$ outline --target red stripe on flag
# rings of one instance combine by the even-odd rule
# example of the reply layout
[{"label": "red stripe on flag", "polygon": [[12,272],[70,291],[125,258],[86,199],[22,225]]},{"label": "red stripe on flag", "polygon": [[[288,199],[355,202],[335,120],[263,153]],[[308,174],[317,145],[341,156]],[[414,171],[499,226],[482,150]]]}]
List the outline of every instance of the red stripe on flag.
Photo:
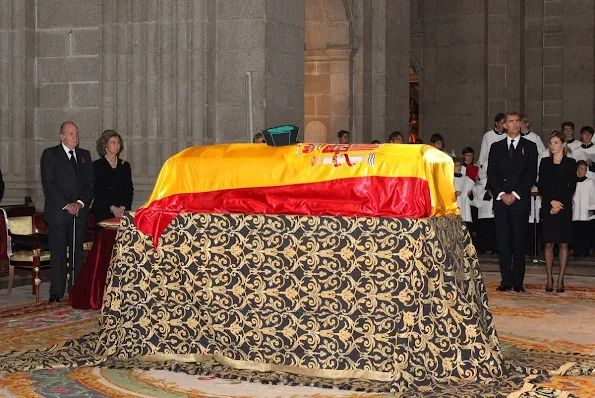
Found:
[{"label": "red stripe on flag", "polygon": [[268,187],[235,189],[201,193],[179,194],[152,202],[148,207],[139,209],[135,216],[135,224],[140,231],[153,237],[155,248],[159,238],[171,221],[181,213],[228,213],[273,214],[355,216],[403,218],[416,218],[427,217],[432,214],[432,206],[430,192],[427,180],[411,177],[382,177],[372,176],[333,180],[325,182]]}]

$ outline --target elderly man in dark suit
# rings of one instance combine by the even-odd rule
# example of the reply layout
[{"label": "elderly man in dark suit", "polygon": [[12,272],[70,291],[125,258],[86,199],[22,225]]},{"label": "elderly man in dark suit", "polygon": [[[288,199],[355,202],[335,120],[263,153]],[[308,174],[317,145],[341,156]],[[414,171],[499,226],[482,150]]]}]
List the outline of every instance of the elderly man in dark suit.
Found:
[{"label": "elderly man in dark suit", "polygon": [[531,200],[531,188],[536,181],[537,173],[537,149],[535,143],[522,137],[520,133],[520,115],[515,112],[509,112],[506,116],[506,123],[507,137],[491,145],[488,161],[488,183],[494,198],[494,212],[499,262],[502,279],[501,284],[497,290],[504,291],[513,289],[517,292],[524,291],[523,283],[525,271],[525,243]]},{"label": "elderly man in dark suit", "polygon": [[78,148],[79,138],[79,130],[74,122],[66,122],[61,125],[60,132],[61,144],[45,149],[41,158],[41,175],[43,190],[45,196],[44,217],[49,227],[48,233],[50,252],[50,267],[51,271],[50,302],[59,302],[64,295],[66,287],[66,271],[67,247],[72,246],[74,222],[76,226],[74,233],[75,246],[74,250],[75,260],[74,268],[77,275],[82,265],[84,232],[89,208],[92,199],[94,187],[94,180],[93,167],[89,151]]}]

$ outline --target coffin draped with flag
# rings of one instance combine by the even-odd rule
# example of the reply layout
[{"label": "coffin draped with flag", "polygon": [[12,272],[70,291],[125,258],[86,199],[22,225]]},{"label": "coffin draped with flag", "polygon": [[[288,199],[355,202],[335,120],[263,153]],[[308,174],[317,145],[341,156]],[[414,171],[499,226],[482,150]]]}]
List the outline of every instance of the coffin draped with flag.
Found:
[{"label": "coffin draped with flag", "polygon": [[98,332],[62,346],[0,358],[0,369],[13,370],[84,365],[157,367],[181,371],[200,368],[202,374],[286,383],[357,389],[380,392],[438,391],[441,384],[478,383],[478,390],[504,376],[506,372],[476,253],[457,209],[453,185],[453,165],[450,157],[432,147],[415,145],[296,145],[276,148],[261,144],[236,144],[190,148],[172,157],[164,165],[149,201],[135,215],[125,214],[118,233],[106,285]]},{"label": "coffin draped with flag", "polygon": [[163,167],[151,196],[145,205],[136,213],[135,222],[139,230],[153,237],[156,245],[160,235],[177,215],[185,212],[202,213],[226,213],[355,216],[414,218],[458,214],[452,181],[453,171],[452,158],[430,146],[416,145],[366,145],[300,144],[292,146],[275,147],[251,144],[231,144],[189,148],[170,158]]}]

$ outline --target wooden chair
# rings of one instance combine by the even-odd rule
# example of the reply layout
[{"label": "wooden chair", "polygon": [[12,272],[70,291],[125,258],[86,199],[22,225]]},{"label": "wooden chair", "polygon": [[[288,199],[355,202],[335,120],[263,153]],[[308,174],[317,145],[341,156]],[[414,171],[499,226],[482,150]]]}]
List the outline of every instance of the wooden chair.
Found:
[{"label": "wooden chair", "polygon": [[36,302],[40,302],[39,293],[41,280],[39,276],[39,271],[43,268],[48,268],[50,264],[50,252],[42,249],[48,242],[47,234],[39,233],[35,223],[36,214],[35,207],[31,204],[25,205],[16,205],[4,206],[0,208],[2,215],[5,219],[6,229],[0,232],[6,234],[7,248],[7,254],[9,265],[9,271],[8,294],[10,296],[12,289],[14,277],[14,269],[19,268],[30,269],[32,272],[32,284],[33,292],[36,297]]}]

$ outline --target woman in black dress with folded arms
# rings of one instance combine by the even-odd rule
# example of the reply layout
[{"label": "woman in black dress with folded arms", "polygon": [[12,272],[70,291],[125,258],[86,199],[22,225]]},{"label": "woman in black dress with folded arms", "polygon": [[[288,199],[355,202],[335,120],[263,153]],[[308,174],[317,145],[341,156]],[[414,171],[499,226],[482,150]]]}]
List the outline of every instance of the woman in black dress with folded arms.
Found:
[{"label": "woman in black dress with folded arms", "polygon": [[545,256],[547,277],[546,292],[553,292],[553,281],[552,270],[554,258],[553,248],[555,243],[559,244],[559,250],[560,272],[557,283],[557,292],[564,292],[564,274],[566,269],[568,256],[568,244],[572,239],[572,200],[576,185],[576,165],[574,160],[566,156],[566,140],[563,134],[556,132],[551,135],[549,142],[550,157],[542,159],[539,169],[539,180],[537,185],[542,198],[542,211],[543,237],[545,244]]},{"label": "woman in black dress with folded arms", "polygon": [[95,177],[95,197],[93,207],[96,222],[115,217],[121,217],[124,211],[131,210],[134,189],[132,181],[130,164],[118,157],[123,148],[123,142],[121,137],[115,130],[106,130],[97,141],[97,148],[100,158],[93,162]]}]

